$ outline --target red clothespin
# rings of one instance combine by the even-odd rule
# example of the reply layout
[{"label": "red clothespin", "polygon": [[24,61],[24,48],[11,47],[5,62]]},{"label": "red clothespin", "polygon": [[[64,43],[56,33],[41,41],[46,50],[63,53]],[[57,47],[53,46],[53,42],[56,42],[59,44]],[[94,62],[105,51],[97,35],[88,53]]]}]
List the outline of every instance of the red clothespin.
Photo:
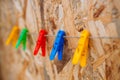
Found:
[{"label": "red clothespin", "polygon": [[45,49],[46,45],[46,36],[44,36],[48,33],[44,30],[40,30],[39,35],[36,46],[34,51],[34,55],[37,55],[39,48],[41,47],[42,52],[42,56],[45,56],[46,54],[45,50],[47,49]]}]

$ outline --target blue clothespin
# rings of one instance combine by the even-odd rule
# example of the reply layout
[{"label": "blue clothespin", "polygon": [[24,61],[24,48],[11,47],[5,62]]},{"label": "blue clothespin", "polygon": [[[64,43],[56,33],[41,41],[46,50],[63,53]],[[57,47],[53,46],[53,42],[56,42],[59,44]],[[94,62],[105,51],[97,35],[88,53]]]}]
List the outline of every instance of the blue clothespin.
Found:
[{"label": "blue clothespin", "polygon": [[58,60],[62,60],[63,53],[64,41],[65,43],[64,39],[65,33],[63,30],[59,30],[58,32],[55,40],[54,43],[50,56],[50,60],[53,60],[54,59],[57,52],[58,52]]}]

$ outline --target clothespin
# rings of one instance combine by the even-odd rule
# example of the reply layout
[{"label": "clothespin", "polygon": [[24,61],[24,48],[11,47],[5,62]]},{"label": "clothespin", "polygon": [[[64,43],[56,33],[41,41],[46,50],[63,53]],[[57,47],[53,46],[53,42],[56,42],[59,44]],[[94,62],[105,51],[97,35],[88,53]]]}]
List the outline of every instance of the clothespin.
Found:
[{"label": "clothespin", "polygon": [[9,39],[7,39],[5,44],[7,45],[11,42],[13,43],[11,44],[15,47],[18,37],[19,33],[19,29],[18,26],[14,26],[8,38]]},{"label": "clothespin", "polygon": [[72,64],[77,64],[80,59],[80,63],[81,67],[85,67],[86,66],[86,62],[88,54],[88,49],[89,35],[90,35],[88,31],[87,30],[83,30],[81,33],[80,39],[78,43],[78,47],[77,47],[72,60]]},{"label": "clothespin", "polygon": [[58,32],[55,40],[54,43],[50,56],[50,60],[53,60],[54,59],[57,52],[58,52],[58,60],[62,60],[63,53],[64,41],[65,43],[64,39],[65,33],[63,30],[59,30]]},{"label": "clothespin", "polygon": [[45,56],[46,54],[45,50],[47,49],[45,49],[46,45],[46,36],[44,36],[48,33],[44,30],[40,30],[39,35],[36,46],[34,51],[34,55],[37,55],[39,48],[41,47],[42,52],[42,56]]},{"label": "clothespin", "polygon": [[22,30],[20,34],[19,38],[16,44],[16,48],[18,48],[21,42],[22,44],[23,42],[23,50],[27,49],[26,48],[26,42],[28,30],[25,28],[23,29]]}]

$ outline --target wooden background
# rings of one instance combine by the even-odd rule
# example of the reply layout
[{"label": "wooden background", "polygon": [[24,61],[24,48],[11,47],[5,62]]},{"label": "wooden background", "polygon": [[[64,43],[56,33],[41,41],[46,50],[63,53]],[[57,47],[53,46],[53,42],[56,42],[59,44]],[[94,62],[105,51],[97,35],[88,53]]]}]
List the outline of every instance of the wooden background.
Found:
[{"label": "wooden background", "polygon": [[[43,28],[47,30],[49,35],[55,35],[59,29],[60,29],[62,24],[64,25],[63,29],[64,29],[68,37],[69,36],[80,36],[80,32],[84,29],[88,29],[90,32],[91,36],[95,36],[118,37],[120,33],[120,7],[119,5],[120,1],[118,0],[0,0],[0,80],[120,80],[120,40],[118,39],[100,39],[102,38],[94,39],[90,39],[89,46],[89,56],[87,61],[87,65],[85,68],[81,68],[79,64],[77,65],[72,65],[71,62],[72,57],[76,47],[78,43],[78,39],[76,38],[66,38],[65,41],[63,60],[58,62],[57,57],[54,61],[50,61],[49,58],[50,53],[55,38],[53,37],[48,37],[47,40],[47,55],[46,57],[42,57],[40,51],[38,56],[33,56],[33,52],[36,42],[37,38],[39,34],[39,30]],[[14,25],[18,25],[20,29],[27,27],[29,31],[29,34],[27,40],[27,47],[26,51],[23,51],[21,47],[17,50],[13,47],[11,45],[7,46],[4,44],[11,30]],[[59,11],[59,5],[62,5],[63,11],[63,15],[62,22],[59,22],[59,16],[58,16],[61,11],[60,9]]]}]

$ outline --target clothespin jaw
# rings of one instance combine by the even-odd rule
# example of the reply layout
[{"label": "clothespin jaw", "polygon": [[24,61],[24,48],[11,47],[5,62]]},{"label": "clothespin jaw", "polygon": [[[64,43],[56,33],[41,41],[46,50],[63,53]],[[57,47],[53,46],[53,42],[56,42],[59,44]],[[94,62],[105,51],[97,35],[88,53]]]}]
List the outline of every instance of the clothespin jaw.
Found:
[{"label": "clothespin jaw", "polygon": [[42,56],[45,56],[46,54],[46,36],[45,35],[47,34],[46,30],[40,30],[39,35],[36,46],[34,51],[34,55],[38,55],[36,54],[38,53],[40,46],[42,51]]},{"label": "clothespin jaw", "polygon": [[23,50],[27,49],[26,48],[26,43],[27,35],[28,31],[27,28],[26,28],[22,29],[22,30],[20,34],[19,38],[16,44],[16,48],[18,48],[21,42],[23,45]]},{"label": "clothespin jaw", "polygon": [[64,41],[65,43],[64,39],[65,33],[63,30],[59,30],[58,32],[55,40],[54,43],[50,56],[50,60],[53,60],[54,59],[57,52],[58,52],[58,60],[62,60],[63,53]]},{"label": "clothespin jaw", "polygon": [[77,64],[79,61],[80,59],[80,63],[81,67],[85,67],[86,66],[86,62],[88,54],[88,49],[89,35],[90,35],[88,31],[87,30],[83,30],[81,33],[80,39],[78,43],[78,47],[77,47],[72,60],[72,64]]},{"label": "clothespin jaw", "polygon": [[19,33],[19,29],[18,26],[14,26],[8,38],[9,39],[7,39],[5,44],[8,45],[11,41],[12,43],[12,45],[15,46],[18,38]]}]

